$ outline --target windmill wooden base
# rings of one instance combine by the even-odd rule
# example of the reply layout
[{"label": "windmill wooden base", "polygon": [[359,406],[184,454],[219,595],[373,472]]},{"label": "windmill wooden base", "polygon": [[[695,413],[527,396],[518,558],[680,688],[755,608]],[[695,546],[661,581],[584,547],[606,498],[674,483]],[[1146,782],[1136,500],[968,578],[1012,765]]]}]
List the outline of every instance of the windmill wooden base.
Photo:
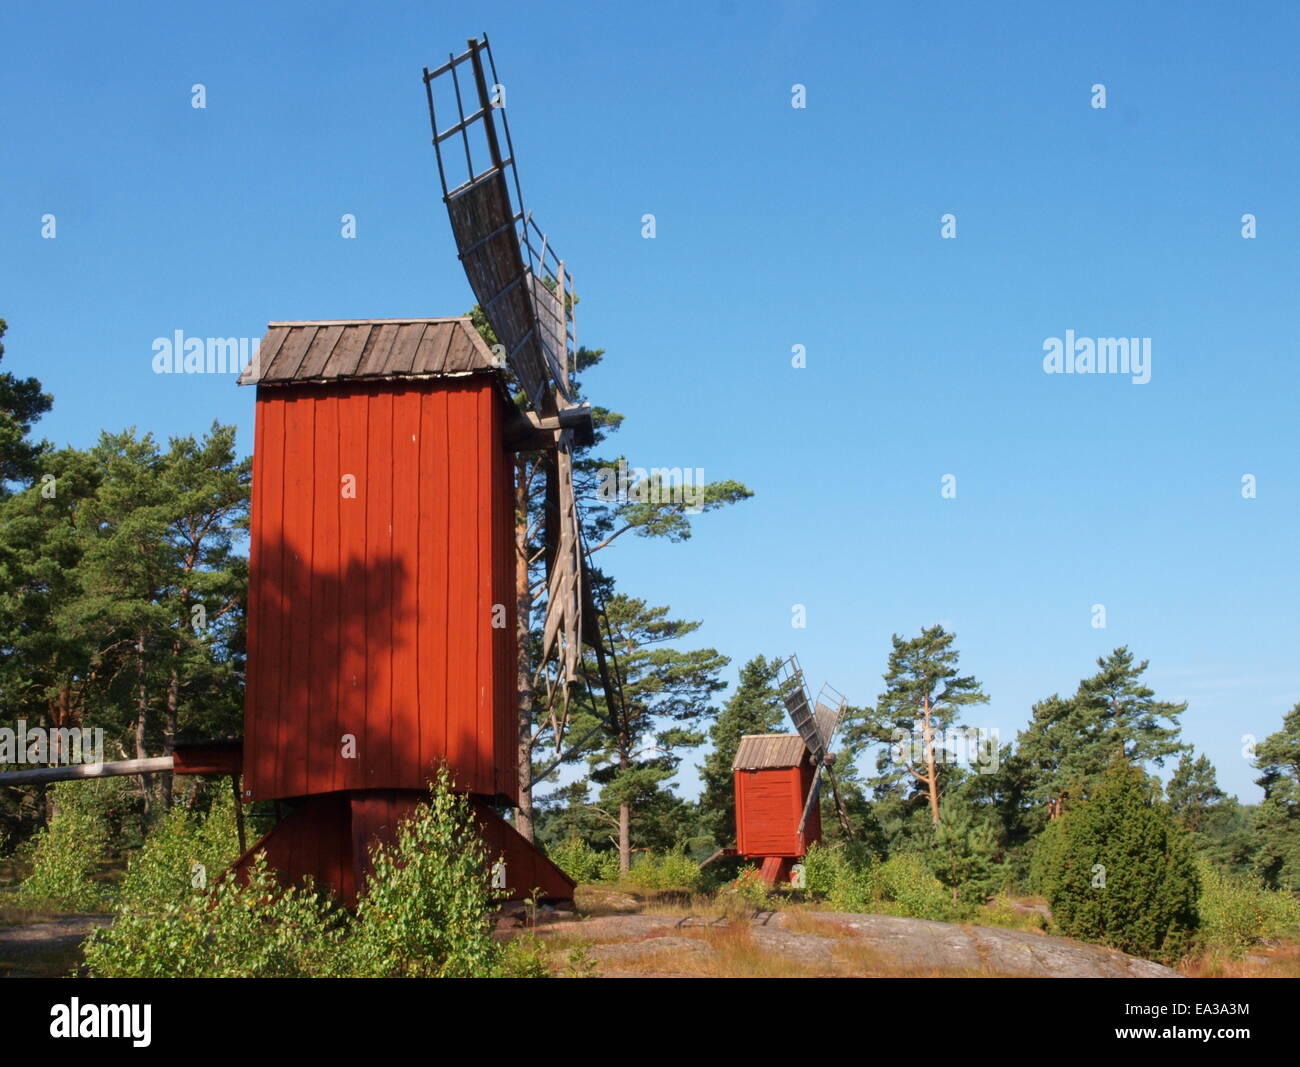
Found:
[{"label": "windmill wooden base", "polygon": [[[268,865],[274,869],[283,884],[301,883],[306,877],[331,888],[342,902],[352,907],[371,869],[370,852],[376,844],[394,842],[400,822],[410,815],[425,793],[403,790],[374,790],[315,795],[288,802],[289,814],[242,855],[233,868],[245,877],[256,853],[265,852]],[[505,885],[501,899],[520,900],[536,897],[543,901],[565,901],[573,898],[574,882],[503,819],[485,799],[469,797],[483,842],[490,857],[502,861]]]},{"label": "windmill wooden base", "polygon": [[364,886],[373,843],[392,840],[439,767],[446,767],[457,790],[469,797],[490,855],[504,860],[508,899],[571,899],[575,884],[499,816],[493,805],[515,805],[519,799],[513,457],[521,421],[492,355],[469,319],[273,323],[244,382],[257,384],[251,531],[242,795],[245,802],[274,801],[287,814],[236,865],[245,872],[259,849],[286,883],[310,876],[351,903]]}]

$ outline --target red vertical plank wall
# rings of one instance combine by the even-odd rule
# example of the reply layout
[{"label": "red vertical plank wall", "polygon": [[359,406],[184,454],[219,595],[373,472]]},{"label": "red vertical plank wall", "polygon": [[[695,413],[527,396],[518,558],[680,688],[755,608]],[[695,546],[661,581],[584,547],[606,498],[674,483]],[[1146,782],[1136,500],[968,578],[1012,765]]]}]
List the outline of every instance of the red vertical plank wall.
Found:
[{"label": "red vertical plank wall", "polygon": [[807,821],[802,846],[796,833],[814,771],[809,764],[799,768],[777,768],[735,772],[737,843],[739,853],[755,856],[802,856],[808,844],[820,839],[820,816],[815,806]]},{"label": "red vertical plank wall", "polygon": [[512,463],[501,442],[504,401],[491,377],[473,377],[421,381],[261,387],[258,392],[250,557],[249,648],[245,732],[246,791],[252,800],[309,795],[345,789],[423,789],[438,763],[446,759],[459,788],[476,794],[515,797],[513,534]]}]

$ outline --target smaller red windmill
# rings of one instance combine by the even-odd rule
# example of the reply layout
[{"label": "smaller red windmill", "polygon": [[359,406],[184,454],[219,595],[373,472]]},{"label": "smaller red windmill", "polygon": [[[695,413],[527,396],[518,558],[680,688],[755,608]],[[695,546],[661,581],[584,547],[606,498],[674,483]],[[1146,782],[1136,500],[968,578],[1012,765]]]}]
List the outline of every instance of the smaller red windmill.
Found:
[{"label": "smaller red windmill", "polygon": [[802,670],[793,654],[779,669],[779,690],[797,734],[743,735],[733,762],[737,842],[735,854],[762,860],[761,877],[769,886],[788,879],[796,862],[806,854],[809,845],[821,839],[821,822],[818,801],[823,772],[830,780],[839,818],[847,834],[853,835],[832,770],[834,755],[828,751],[845,705],[844,697],[828,685],[823,687],[815,704],[810,704]]}]

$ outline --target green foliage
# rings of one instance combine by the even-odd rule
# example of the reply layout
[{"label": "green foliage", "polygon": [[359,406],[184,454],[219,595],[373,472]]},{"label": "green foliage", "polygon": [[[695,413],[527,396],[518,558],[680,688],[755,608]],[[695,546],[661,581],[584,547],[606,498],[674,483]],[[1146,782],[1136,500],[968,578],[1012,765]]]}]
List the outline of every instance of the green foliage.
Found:
[{"label": "green foliage", "polygon": [[819,842],[814,842],[809,847],[802,861],[804,872],[804,883],[806,891],[816,896],[825,897],[832,892],[840,872],[844,852],[842,848],[831,849]]},{"label": "green foliage", "polygon": [[715,895],[715,902],[729,913],[743,913],[767,907],[770,899],[770,890],[763,881],[757,867],[747,866],[740,871],[734,879],[724,884]]},{"label": "green foliage", "polygon": [[1261,941],[1296,935],[1300,926],[1300,903],[1291,893],[1269,889],[1257,878],[1222,871],[1202,858],[1196,863],[1202,893],[1197,904],[1200,921],[1198,944],[1210,953],[1235,956]]},{"label": "green foliage", "polygon": [[1082,800],[1114,758],[1121,758],[1136,766],[1151,762],[1162,767],[1165,759],[1184,750],[1179,738],[1179,718],[1187,704],[1155,700],[1155,692],[1141,682],[1149,661],[1135,663],[1133,654],[1124,646],[1097,660],[1098,673],[1081,681],[1072,697],[1065,699],[1055,695],[1034,705],[1030,726],[1017,737],[1016,753],[1024,766],[1028,796],[1055,811],[1071,802]]},{"label": "green foliage", "polygon": [[814,844],[804,859],[806,887],[813,896],[824,899],[836,911],[887,914],[940,921],[952,921],[968,914],[970,910],[953,901],[951,894],[930,870],[925,857],[919,853],[900,853],[879,864],[864,848],[848,846],[829,848]]},{"label": "green foliage", "polygon": [[1058,893],[1066,868],[1066,856],[1068,845],[1063,817],[1048,823],[1031,844],[1030,885],[1033,891],[1040,894],[1050,901]]},{"label": "green foliage", "polygon": [[430,796],[399,829],[395,843],[373,850],[373,872],[354,916],[309,885],[282,889],[260,853],[253,860],[246,886],[227,875],[207,889],[194,888],[176,872],[192,873],[194,857],[216,869],[231,852],[232,831],[225,802],[216,802],[205,821],[172,812],[151,835],[143,853],[131,865],[112,927],[94,933],[85,949],[91,975],[109,977],[405,977],[466,977],[538,971],[541,956],[524,944],[507,959],[490,934],[490,867],[465,797],[452,792],[445,770],[436,777]]},{"label": "green foliage", "polygon": [[1004,872],[996,861],[997,841],[990,820],[971,805],[950,798],[942,804],[940,822],[934,829],[928,856],[932,872],[950,891],[954,899],[973,905],[982,905],[1004,880]]},{"label": "green foliage", "polygon": [[626,807],[630,829],[628,841],[618,841],[623,861],[629,865],[633,848],[669,847],[680,839],[682,826],[690,821],[691,807],[672,793],[670,785],[685,752],[704,743],[703,723],[716,711],[709,702],[725,685],[718,676],[729,660],[712,648],[684,651],[672,646],[697,631],[700,623],[670,618],[667,607],[650,605],[642,600],[617,594],[605,600],[611,645],[617,649],[621,699],[607,708],[605,693],[589,693],[600,719],[584,708],[574,715],[570,730],[580,735],[596,728],[599,737],[589,754],[591,780],[600,787],[598,809],[606,813],[608,827],[618,833],[622,821],[616,814]]},{"label": "green foliage", "polygon": [[978,908],[971,919],[977,925],[1023,930],[1039,933],[1047,931],[1049,924],[1047,918],[1036,911],[1015,907],[1011,899],[1004,895],[1000,894],[994,899]]},{"label": "green foliage", "polygon": [[1101,778],[1088,799],[1065,813],[1035,851],[1034,864],[1038,885],[1050,903],[1055,924],[1067,936],[1103,943],[1132,954],[1173,962],[1187,950],[1197,923],[1196,902],[1199,890],[1189,837],[1163,805],[1152,800],[1149,781],[1139,769],[1117,759]]},{"label": "green foliage", "polygon": [[1269,887],[1300,891],[1300,703],[1284,716],[1282,729],[1264,739],[1256,748],[1256,766],[1262,774],[1255,782],[1263,788],[1265,796],[1256,813],[1253,838],[1255,870]]},{"label": "green foliage", "polygon": [[[48,446],[43,442],[32,442],[29,438],[33,424],[52,407],[52,397],[42,391],[41,383],[35,377],[19,378],[8,372],[0,373],[0,496],[9,493],[12,483],[28,483],[35,477],[40,459]],[[0,317],[0,361],[3,360],[5,349],[2,339],[7,330],[7,322]]]},{"label": "green foliage", "polygon": [[[41,481],[17,493],[0,493],[0,691],[0,725],[14,726],[19,718],[32,725],[104,729],[105,749],[144,756],[164,750],[167,741],[186,733],[210,737],[236,734],[242,721],[243,615],[248,561],[235,549],[246,525],[251,462],[237,455],[234,428],[215,424],[206,436],[173,438],[164,447],[149,434],[103,433],[94,448],[47,450],[40,457]],[[21,824],[2,828],[16,837],[28,832],[33,813],[30,807],[9,818],[0,802],[0,821]],[[169,777],[154,779],[166,790]]]},{"label": "green foliage", "polygon": [[573,946],[567,954],[561,973],[561,977],[572,978],[591,978],[598,977],[598,970],[596,961],[590,956],[590,943],[580,943]]},{"label": "green foliage", "polygon": [[576,882],[580,884],[596,882],[602,879],[603,867],[608,858],[608,853],[603,854],[575,835],[547,850],[549,858]]},{"label": "green foliage", "polygon": [[198,814],[178,804],[168,811],[148,834],[142,847],[131,856],[117,891],[118,910],[130,909],[146,911],[165,902],[183,902],[214,883],[238,856],[238,844],[233,797],[227,789],[217,788],[207,814]]},{"label": "green foliage", "polygon": [[529,930],[509,940],[501,951],[494,976],[506,978],[553,978],[551,956],[545,945],[533,930]]},{"label": "green foliage", "polygon": [[99,865],[108,854],[110,835],[108,812],[121,790],[119,781],[73,781],[57,783],[50,788],[47,798],[54,811],[47,825],[36,833],[29,846],[33,870],[16,891],[15,902],[25,908],[75,911],[93,911],[104,906],[107,898],[105,887],[93,879]]},{"label": "green foliage", "polygon": [[467,797],[452,792],[450,777],[444,768],[437,774],[430,796],[401,827],[393,845],[377,847],[372,853],[373,873],[358,903],[355,929],[349,943],[349,972],[359,977],[473,977],[491,973],[499,954],[488,919],[495,898],[490,886],[490,862],[475,826]]},{"label": "green foliage", "polygon": [[338,966],[344,959],[345,916],[338,907],[309,886],[281,889],[260,853],[252,864],[247,885],[239,885],[232,876],[223,877],[212,889],[161,902],[155,907],[126,906],[118,911],[111,927],[94,932],[85,944],[86,966],[93,977],[289,977],[342,976]]},{"label": "green foliage", "polygon": [[925,832],[917,811],[921,803],[929,805],[931,824],[941,795],[946,795],[965,773],[955,761],[946,759],[940,749],[950,732],[959,728],[963,709],[989,700],[974,676],[959,674],[955,635],[938,625],[924,628],[918,636],[908,640],[894,633],[885,678],[886,688],[872,709],[849,709],[842,738],[850,753],[856,754],[870,746],[878,746],[875,777],[868,781],[878,802],[879,823],[892,852],[913,845],[909,838],[913,831]]},{"label": "green foliage", "polygon": [[1218,786],[1215,768],[1206,755],[1193,759],[1192,752],[1183,753],[1166,788],[1170,809],[1184,826],[1193,833],[1201,831],[1208,821],[1212,809],[1226,799],[1226,795]]},{"label": "green foliage", "polygon": [[660,854],[649,851],[640,852],[631,866],[625,880],[638,888],[649,890],[694,889],[699,885],[701,878],[700,866],[688,857],[681,845],[672,849]]},{"label": "green foliage", "polygon": [[933,874],[923,856],[915,853],[904,853],[891,857],[878,868],[878,883],[881,899],[890,906],[889,913],[915,918],[949,922],[962,913],[953,904],[950,894]]}]

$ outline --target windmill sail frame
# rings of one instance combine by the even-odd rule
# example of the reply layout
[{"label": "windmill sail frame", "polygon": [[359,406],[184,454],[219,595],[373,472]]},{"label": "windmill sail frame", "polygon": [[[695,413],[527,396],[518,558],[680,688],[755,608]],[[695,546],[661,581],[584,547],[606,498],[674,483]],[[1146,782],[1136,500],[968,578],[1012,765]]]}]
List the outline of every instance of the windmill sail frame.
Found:
[{"label": "windmill sail frame", "polygon": [[[505,358],[534,410],[546,413],[557,400],[562,407],[571,404],[570,371],[576,362],[577,344],[572,277],[524,204],[504,102],[493,96],[499,81],[486,33],[481,40],[469,39],[467,50],[436,69],[424,68],[424,80],[440,182],[459,256],[475,296],[504,350]],[[445,94],[456,118],[447,128],[439,128],[437,96]],[[471,138],[487,153],[486,165],[478,170]],[[463,181],[448,176],[462,165],[456,147],[463,151]],[[493,89],[489,91],[487,72],[491,73]]]}]

